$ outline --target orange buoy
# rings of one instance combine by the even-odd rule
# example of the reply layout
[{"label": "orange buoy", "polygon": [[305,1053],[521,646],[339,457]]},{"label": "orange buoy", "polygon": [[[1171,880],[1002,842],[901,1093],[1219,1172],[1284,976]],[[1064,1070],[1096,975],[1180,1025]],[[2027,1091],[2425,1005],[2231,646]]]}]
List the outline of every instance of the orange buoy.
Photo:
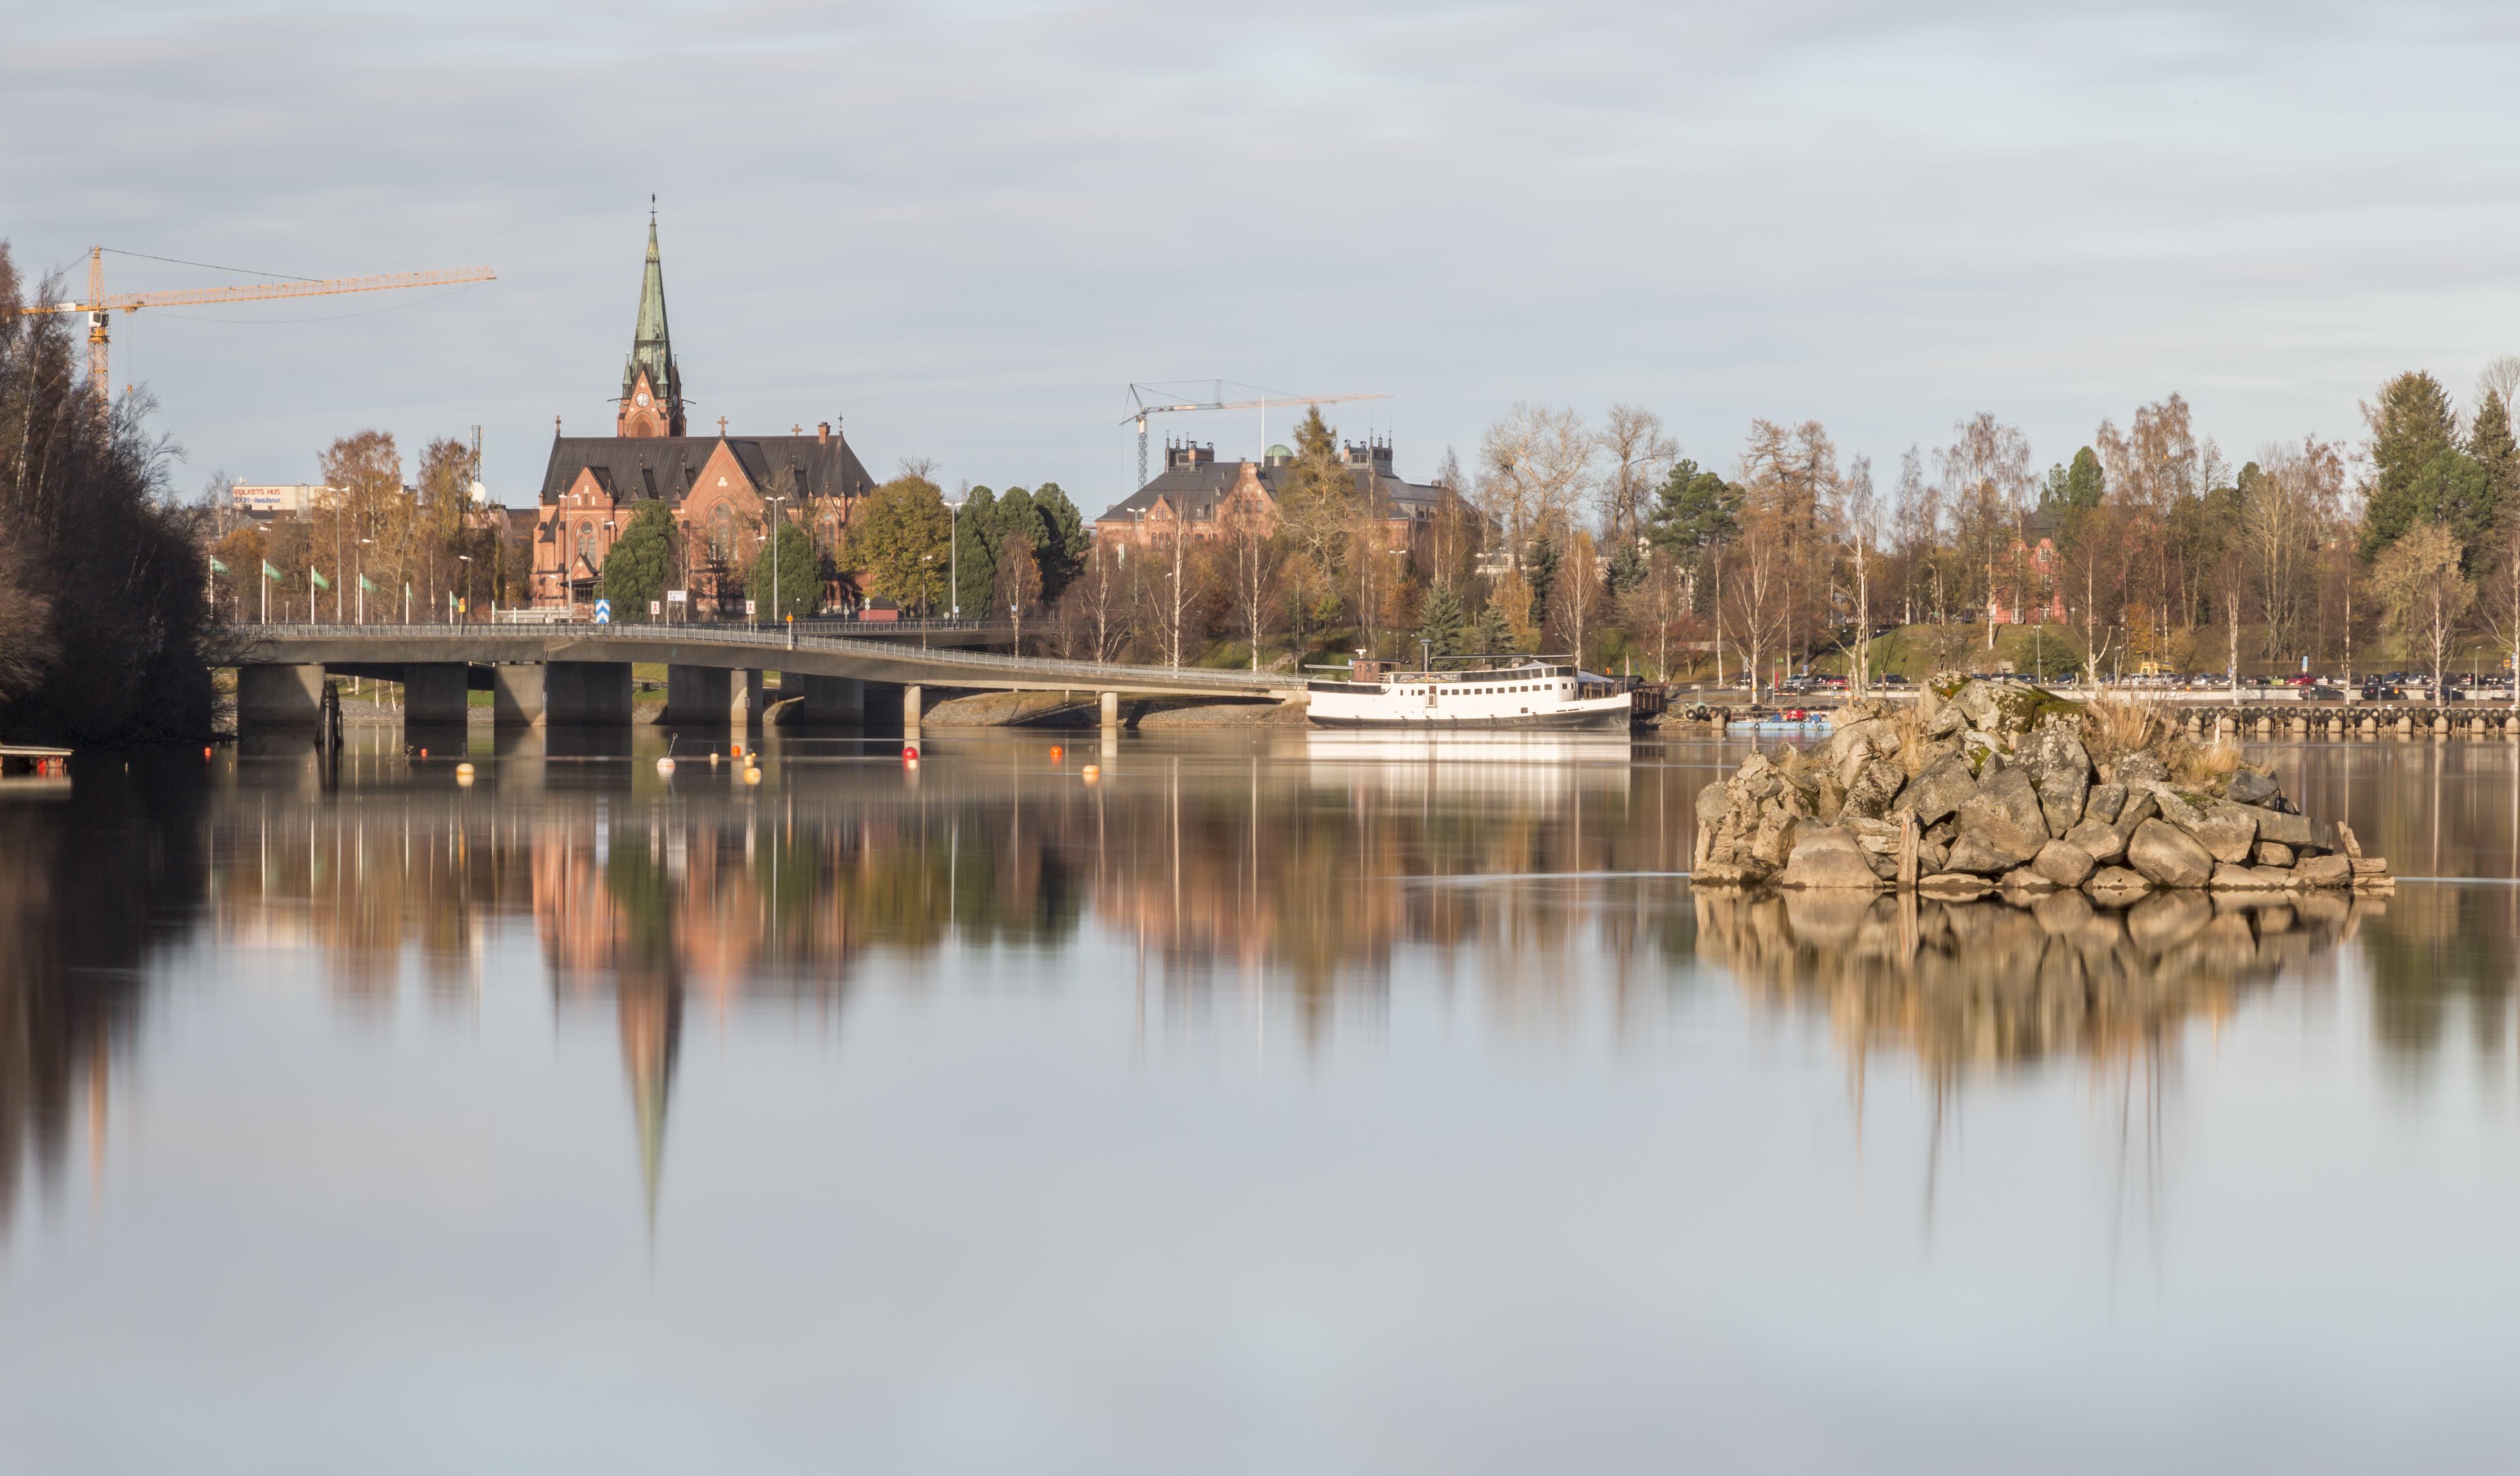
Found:
[{"label": "orange buoy", "polygon": [[1051,761],[1058,764],[1063,760],[1063,747],[1059,745],[1053,745],[1050,750]]},{"label": "orange buoy", "polygon": [[916,763],[920,756],[919,750],[916,743],[904,745],[902,756],[903,760],[907,763]]},{"label": "orange buoy", "polygon": [[742,757],[744,751],[743,744],[740,739],[731,743],[732,755],[736,757]]}]

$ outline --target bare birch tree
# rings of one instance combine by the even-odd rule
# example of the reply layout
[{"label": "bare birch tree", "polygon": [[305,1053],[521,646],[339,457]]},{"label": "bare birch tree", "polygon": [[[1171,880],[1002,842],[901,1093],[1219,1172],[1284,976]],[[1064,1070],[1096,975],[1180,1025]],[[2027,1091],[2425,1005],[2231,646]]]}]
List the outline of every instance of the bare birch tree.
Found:
[{"label": "bare birch tree", "polygon": [[1612,538],[1634,541],[1640,534],[1644,506],[1663,470],[1678,455],[1678,445],[1666,434],[1662,418],[1641,407],[1614,402],[1597,440],[1609,465],[1600,485],[1607,531]]},{"label": "bare birch tree", "polygon": [[1992,414],[1984,413],[1955,425],[1955,443],[1940,453],[1943,484],[1958,503],[1960,537],[1975,567],[1983,570],[1982,603],[1987,624],[1986,650],[1994,651],[2000,589],[1999,565],[2019,534],[2018,520],[2031,491],[2031,450],[2027,439],[2018,428],[2000,425]]},{"label": "bare birch tree", "polygon": [[1503,530],[1508,550],[1518,560],[1530,539],[1542,532],[1568,529],[1592,482],[1597,444],[1575,411],[1516,402],[1506,418],[1491,425],[1482,438],[1479,506]]},{"label": "bare birch tree", "polygon": [[1856,456],[1840,485],[1840,526],[1851,566],[1856,631],[1853,653],[1852,689],[1857,696],[1868,692],[1872,610],[1870,600],[1875,548],[1880,535],[1880,510],[1872,479],[1868,454]]},{"label": "bare birch tree", "polygon": [[2436,703],[2445,697],[2443,682],[2448,656],[2460,621],[2475,599],[2475,587],[2459,573],[2463,551],[2454,536],[2439,523],[2418,523],[2381,555],[2373,565],[2372,590],[2388,612],[2392,627],[2413,639],[2429,656]]}]

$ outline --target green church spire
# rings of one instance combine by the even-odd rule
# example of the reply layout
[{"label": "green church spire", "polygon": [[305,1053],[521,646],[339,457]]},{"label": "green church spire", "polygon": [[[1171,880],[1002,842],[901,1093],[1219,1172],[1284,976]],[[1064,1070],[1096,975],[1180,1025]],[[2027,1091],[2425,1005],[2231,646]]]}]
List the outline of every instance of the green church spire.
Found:
[{"label": "green church spire", "polygon": [[671,349],[655,218],[652,210],[632,351],[625,366],[622,393],[623,429],[627,434],[632,421],[646,419],[632,400],[640,374],[644,370],[661,415],[653,417],[666,422],[662,434],[683,435],[684,418],[678,369]]}]

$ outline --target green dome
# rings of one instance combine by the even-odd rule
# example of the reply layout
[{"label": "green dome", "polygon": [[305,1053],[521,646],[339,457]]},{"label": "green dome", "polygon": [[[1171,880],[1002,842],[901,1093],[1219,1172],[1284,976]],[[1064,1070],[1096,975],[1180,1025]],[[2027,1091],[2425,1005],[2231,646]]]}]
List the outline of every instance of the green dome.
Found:
[{"label": "green dome", "polygon": [[1293,454],[1289,448],[1282,444],[1270,446],[1266,454],[1267,459],[1284,459],[1289,460],[1293,459]]}]

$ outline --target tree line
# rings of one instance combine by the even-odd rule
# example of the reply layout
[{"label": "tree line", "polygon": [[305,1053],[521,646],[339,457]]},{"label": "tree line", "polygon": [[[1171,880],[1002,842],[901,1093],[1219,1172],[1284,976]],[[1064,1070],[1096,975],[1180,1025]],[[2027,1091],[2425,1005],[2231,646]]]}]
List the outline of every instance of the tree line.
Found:
[{"label": "tree line", "polygon": [[1687,457],[1655,413],[1619,403],[1597,425],[1568,409],[1518,403],[1486,429],[1469,470],[1448,449],[1434,475],[1436,507],[1411,519],[1339,457],[1335,429],[1311,411],[1274,511],[1224,502],[1211,524],[1162,523],[1152,537],[1088,548],[1039,626],[1041,639],[1082,657],[1175,664],[1560,650],[1598,669],[1771,686],[1782,672],[1825,665],[1866,684],[1883,661],[1917,670],[1998,667],[2035,631],[2048,672],[2345,670],[2379,659],[2445,669],[2455,648],[2487,636],[2520,651],[2520,463],[2509,419],[2520,357],[2492,365],[2465,405],[2421,370],[2392,377],[2362,409],[2367,436],[2355,444],[2313,436],[2265,446],[2235,466],[2177,392],[2097,425],[2090,441],[2041,471],[2025,432],[1987,413],[1957,421],[1943,445],[1911,445],[1891,469],[1841,451],[1822,422],[1755,420],[1728,466]]},{"label": "tree line", "polygon": [[[189,518],[168,500],[168,469],[181,451],[145,428],[152,402],[145,394],[126,395],[107,408],[88,385],[68,315],[23,313],[26,291],[5,241],[0,243],[0,739],[88,741],[196,738],[208,728],[210,688],[199,655],[206,636],[202,559]],[[69,295],[56,277],[40,284],[33,300],[58,302]]]}]

